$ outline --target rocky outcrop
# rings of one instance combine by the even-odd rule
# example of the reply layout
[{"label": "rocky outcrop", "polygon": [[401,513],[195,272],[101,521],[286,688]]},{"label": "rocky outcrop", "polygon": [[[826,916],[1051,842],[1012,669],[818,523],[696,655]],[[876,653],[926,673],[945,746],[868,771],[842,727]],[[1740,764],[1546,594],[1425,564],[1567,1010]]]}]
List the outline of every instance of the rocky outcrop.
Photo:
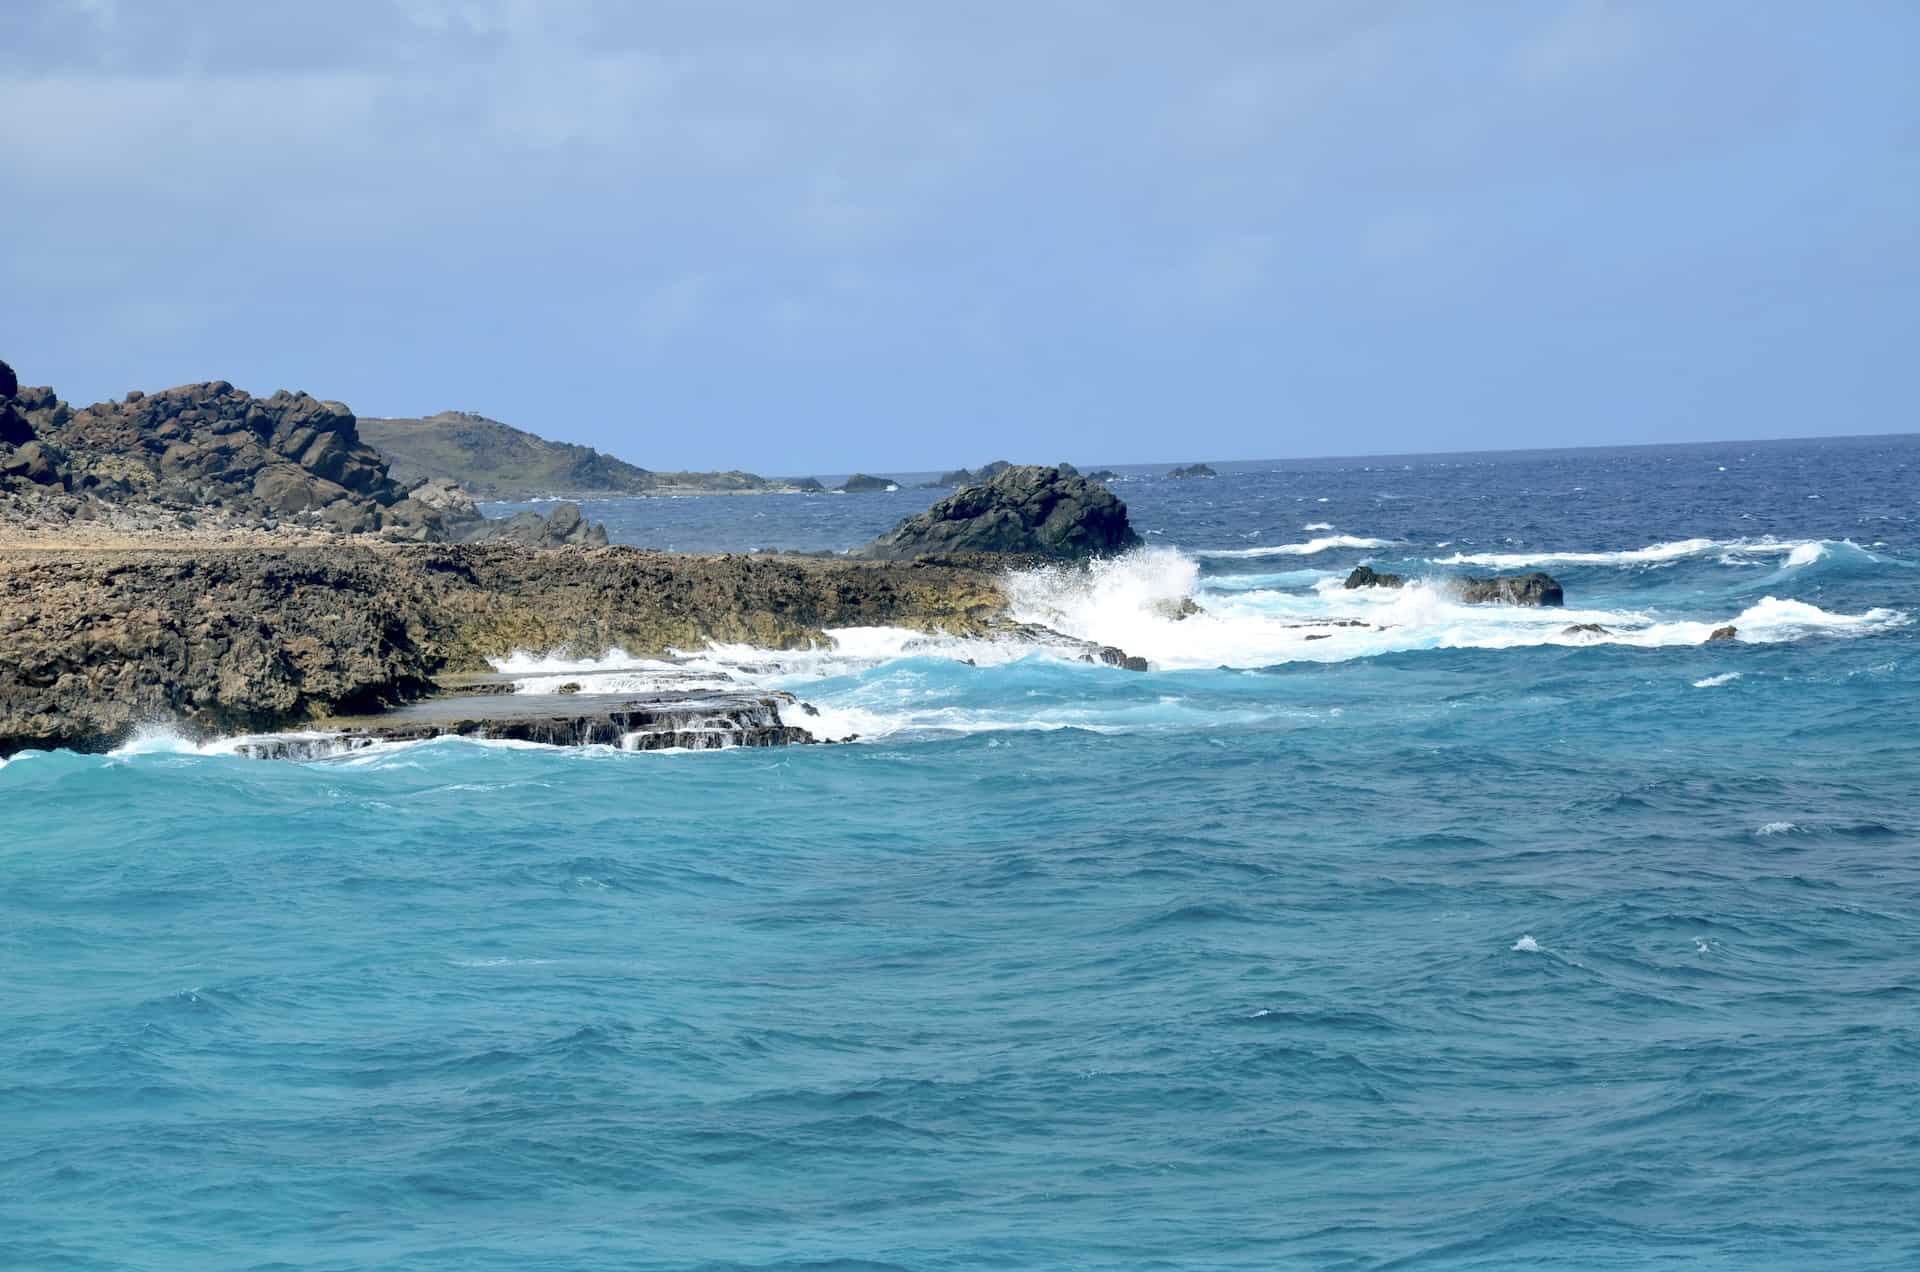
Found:
[{"label": "rocky outcrop", "polygon": [[327,729],[257,735],[239,740],[235,752],[251,758],[309,761],[350,753],[380,742],[408,742],[448,736],[520,741],[559,746],[611,745],[627,751],[781,746],[813,742],[810,732],[784,722],[781,709],[795,704],[790,694],[778,693],[666,692],[640,696],[604,695],[561,703],[552,695],[457,695],[432,698],[377,717],[343,721]]},{"label": "rocky outcrop", "polygon": [[1116,553],[1138,546],[1141,540],[1130,526],[1125,505],[1102,485],[1051,467],[1019,466],[1005,470],[986,483],[967,487],[938,502],[925,512],[909,518],[852,555],[871,559],[900,560],[974,553],[1017,554],[1056,559],[1082,559]]},{"label": "rocky outcrop", "polygon": [[1723,625],[1711,631],[1709,635],[1705,638],[1708,643],[1716,642],[1731,641],[1737,638],[1738,633],[1736,627],[1732,625]]},{"label": "rocky outcrop", "polygon": [[1398,588],[1404,585],[1405,581],[1404,577],[1396,574],[1377,572],[1369,566],[1361,565],[1350,572],[1344,583],[1344,588],[1350,590],[1375,587]]},{"label": "rocky outcrop", "polygon": [[1562,630],[1561,634],[1569,636],[1584,635],[1603,636],[1612,634],[1612,630],[1602,624],[1590,622],[1570,625]]},{"label": "rocky outcrop", "polygon": [[1174,468],[1167,473],[1167,477],[1177,479],[1210,478],[1220,475],[1213,469],[1203,462]]},{"label": "rocky outcrop", "polygon": [[1105,482],[1118,479],[1119,474],[1109,469],[1098,469],[1091,473],[1085,474],[1089,480]]},{"label": "rocky outcrop", "polygon": [[411,546],[349,541],[326,547],[149,549],[135,552],[19,549],[0,557],[0,756],[25,748],[107,749],[143,723],[168,721],[198,735],[261,732],[392,707],[428,695],[443,674],[487,671],[487,659],[523,648],[595,657],[616,646],[641,655],[728,641],[782,650],[826,643],[826,627],[892,625],[979,635],[1005,610],[1005,597],[987,571],[941,566],[745,556],[701,557],[618,548],[540,552],[504,544]]},{"label": "rocky outcrop", "polygon": [[1483,578],[1468,577],[1457,580],[1453,585],[1463,601],[1470,603],[1500,603],[1523,606],[1558,607],[1565,605],[1562,586],[1548,574],[1536,571],[1524,575]]},{"label": "rocky outcrop", "polygon": [[898,484],[890,479],[857,472],[851,476],[837,489],[844,493],[876,493],[897,490]]},{"label": "rocky outcrop", "polygon": [[[1549,575],[1537,571],[1523,575],[1450,579],[1446,583],[1462,601],[1469,603],[1501,603],[1524,606],[1557,607],[1565,604],[1562,586]],[[1378,587],[1397,588],[1405,585],[1405,576],[1374,571],[1369,565],[1354,568],[1345,581],[1344,588],[1351,589]]]},{"label": "rocky outcrop", "polygon": [[604,542],[604,529],[578,527],[578,508],[557,528],[524,522],[497,530],[482,516],[471,497],[449,481],[427,481],[406,488],[391,478],[384,461],[358,434],[356,416],[342,404],[284,391],[259,399],[222,380],[148,393],[137,392],[75,412],[49,389],[21,387],[9,367],[0,381],[12,390],[0,404],[0,490],[53,489],[75,497],[26,509],[27,521],[38,526],[52,517],[121,522],[127,529],[304,530],[350,534],[373,533],[404,541],[444,542],[502,534],[514,540],[540,544]]},{"label": "rocky outcrop", "polygon": [[604,525],[586,522],[577,503],[565,502],[556,506],[549,516],[543,517],[537,512],[523,511],[508,518],[483,520],[476,524],[470,524],[457,536],[463,543],[504,542],[539,548],[573,546],[606,547],[608,540]]}]

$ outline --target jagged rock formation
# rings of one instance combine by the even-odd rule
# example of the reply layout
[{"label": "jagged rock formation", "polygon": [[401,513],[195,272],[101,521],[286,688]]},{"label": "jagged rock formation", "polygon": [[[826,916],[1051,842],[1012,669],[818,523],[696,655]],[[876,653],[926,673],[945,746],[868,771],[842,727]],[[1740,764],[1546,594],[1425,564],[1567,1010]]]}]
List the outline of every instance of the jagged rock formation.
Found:
[{"label": "jagged rock formation", "polygon": [[1019,466],[1006,469],[987,482],[965,488],[909,518],[852,555],[871,559],[898,560],[972,553],[1020,554],[1057,559],[1079,559],[1121,552],[1142,542],[1130,526],[1125,505],[1103,486],[1053,467]]},{"label": "jagged rock formation", "polygon": [[553,441],[472,412],[447,411],[423,418],[362,418],[359,434],[387,460],[394,478],[407,484],[434,477],[449,480],[487,498],[512,499],[559,493],[593,494],[784,493],[805,488],[801,484],[767,479],[747,472],[655,472],[585,446]]},{"label": "jagged rock formation", "polygon": [[965,633],[983,633],[1007,604],[991,574],[975,568],[747,556],[699,557],[614,548],[554,553],[503,545],[394,545],[362,540],[325,547],[149,549],[131,552],[23,549],[0,556],[0,756],[28,747],[106,750],[142,723],[168,721],[202,734],[270,731],[320,719],[389,708],[428,694],[441,674],[487,670],[486,658],[525,648],[596,657],[615,645],[645,655],[721,641],[784,649],[826,642],[825,627],[891,625]]},{"label": "jagged rock formation", "polygon": [[[955,488],[984,483],[1013,466],[1009,460],[994,460],[976,470],[970,470],[963,468],[943,473],[938,479],[923,484],[918,488],[925,489]],[[1078,475],[1069,465],[1060,465],[1070,475]]]},{"label": "jagged rock formation", "polygon": [[837,489],[844,493],[874,493],[898,490],[898,483],[888,478],[878,477],[863,473],[856,473],[851,476]]},{"label": "jagged rock formation", "polygon": [[[1564,605],[1564,593],[1560,584],[1544,572],[1535,571],[1522,576],[1469,577],[1448,580],[1446,584],[1463,601],[1469,603],[1503,603],[1522,606],[1555,607]],[[1344,588],[1351,589],[1374,587],[1399,588],[1407,582],[1403,576],[1377,572],[1367,565],[1354,568],[1345,581]]]},{"label": "jagged rock formation", "polygon": [[1218,473],[1203,462],[1189,465],[1177,467],[1167,473],[1168,478],[1183,479],[1218,477]]},{"label": "jagged rock formation", "polygon": [[442,542],[503,533],[526,542],[603,542],[593,530],[516,527],[500,532],[482,517],[472,499],[443,481],[404,486],[392,478],[382,457],[360,439],[354,414],[342,404],[284,390],[259,399],[222,380],[192,384],[74,410],[47,388],[19,386],[10,367],[0,381],[11,390],[0,404],[0,488],[20,492],[34,486],[74,497],[50,510],[71,520],[122,520],[132,528],[276,529],[283,526],[341,533],[370,533],[414,542]]}]

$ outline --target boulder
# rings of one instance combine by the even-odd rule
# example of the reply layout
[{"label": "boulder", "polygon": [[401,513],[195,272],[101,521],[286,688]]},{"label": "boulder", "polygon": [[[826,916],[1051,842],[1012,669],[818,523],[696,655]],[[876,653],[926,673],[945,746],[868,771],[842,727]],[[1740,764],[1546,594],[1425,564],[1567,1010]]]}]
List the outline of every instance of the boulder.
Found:
[{"label": "boulder", "polygon": [[36,439],[28,441],[14,449],[11,453],[0,457],[0,476],[19,477],[38,486],[69,488],[70,484],[68,473],[62,462],[64,458],[58,449]]},{"label": "boulder", "polygon": [[873,559],[895,560],[969,553],[1027,554],[1058,559],[1081,559],[1120,552],[1140,545],[1141,540],[1130,526],[1125,505],[1102,485],[1052,467],[1020,466],[1007,468],[985,483],[969,486],[938,502],[925,512],[909,518],[852,555]]},{"label": "boulder", "polygon": [[1723,625],[1713,630],[1706,638],[1706,642],[1733,641],[1737,636],[1737,628],[1732,625]]},{"label": "boulder", "polygon": [[1177,479],[1208,478],[1216,477],[1220,474],[1204,463],[1197,463],[1175,468],[1169,471],[1167,477]]},{"label": "boulder", "polygon": [[468,543],[505,542],[540,548],[548,548],[579,545],[593,547],[607,547],[608,540],[604,525],[586,522],[577,503],[568,502],[557,505],[549,517],[542,517],[538,512],[524,511],[507,518],[487,519],[460,527],[459,538]]}]

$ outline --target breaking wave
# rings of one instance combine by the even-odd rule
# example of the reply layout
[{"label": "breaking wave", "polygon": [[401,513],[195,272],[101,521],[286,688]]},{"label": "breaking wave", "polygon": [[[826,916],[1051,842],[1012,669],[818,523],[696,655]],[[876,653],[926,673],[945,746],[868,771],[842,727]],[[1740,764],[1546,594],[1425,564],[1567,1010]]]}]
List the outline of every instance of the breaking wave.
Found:
[{"label": "breaking wave", "polygon": [[1761,564],[1770,559],[1783,558],[1786,568],[1812,565],[1837,548],[1865,552],[1850,541],[1744,539],[1723,541],[1707,538],[1691,538],[1620,551],[1559,551],[1553,550],[1459,553],[1431,560],[1435,565],[1470,565],[1504,569],[1538,568],[1572,564],[1625,566],[1661,565],[1694,558],[1716,558],[1722,565]]},{"label": "breaking wave", "polygon": [[[1195,556],[1213,559],[1254,559],[1277,556],[1309,556],[1340,548],[1355,549],[1371,549],[1392,546],[1395,541],[1342,534],[1318,537],[1303,543],[1292,543],[1240,549],[1199,549],[1194,552]],[[1307,529],[1328,528],[1319,522]]]}]

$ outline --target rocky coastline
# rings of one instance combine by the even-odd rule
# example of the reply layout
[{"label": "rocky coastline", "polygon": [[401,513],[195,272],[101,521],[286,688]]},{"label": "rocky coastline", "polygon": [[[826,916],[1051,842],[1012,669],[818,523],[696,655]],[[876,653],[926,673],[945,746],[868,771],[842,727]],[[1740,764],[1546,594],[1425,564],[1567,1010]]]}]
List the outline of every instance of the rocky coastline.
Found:
[{"label": "rocky coastline", "polygon": [[193,737],[280,731],[388,711],[447,693],[446,677],[491,671],[490,660],[524,649],[596,657],[613,648],[650,656],[727,641],[780,650],[826,645],[828,627],[885,625],[959,633],[986,633],[1005,617],[1006,601],[990,564],[874,563],[763,556],[695,556],[619,548],[534,549],[514,544],[399,545],[370,542],[287,547],[13,548],[0,557],[0,756],[26,749],[106,750],[145,725],[168,724]]}]

